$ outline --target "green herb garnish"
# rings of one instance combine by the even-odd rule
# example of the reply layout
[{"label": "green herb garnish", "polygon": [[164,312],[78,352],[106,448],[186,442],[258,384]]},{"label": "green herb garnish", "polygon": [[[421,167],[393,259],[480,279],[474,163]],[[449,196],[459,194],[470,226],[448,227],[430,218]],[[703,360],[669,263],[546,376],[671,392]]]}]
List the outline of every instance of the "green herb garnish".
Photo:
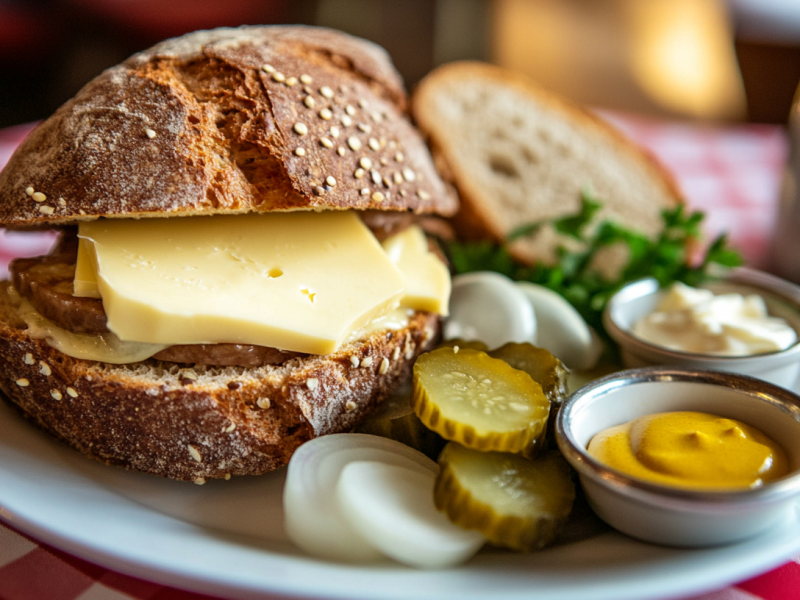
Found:
[{"label": "green herb garnish", "polygon": [[[713,241],[698,264],[689,264],[689,251],[693,243],[701,238],[700,225],[704,217],[702,212],[686,213],[682,205],[662,211],[663,230],[655,240],[610,221],[604,221],[591,228],[595,215],[603,204],[585,189],[581,198],[581,210],[576,214],[552,220],[527,224],[513,230],[502,245],[489,242],[452,242],[448,244],[448,251],[456,273],[489,270],[501,273],[515,280],[528,281],[548,287],[565,297],[595,329],[602,332],[601,314],[609,298],[627,283],[645,277],[654,277],[663,288],[678,280],[695,287],[712,278],[712,266],[733,267],[741,265],[743,260],[737,251],[729,247],[724,233]],[[582,243],[580,250],[570,250],[562,245],[557,250],[557,263],[553,265],[538,264],[527,266],[517,263],[506,248],[510,242],[535,234],[548,223],[557,231]],[[601,248],[621,243],[628,249],[628,261],[615,279],[607,279],[592,268],[592,260]]]}]

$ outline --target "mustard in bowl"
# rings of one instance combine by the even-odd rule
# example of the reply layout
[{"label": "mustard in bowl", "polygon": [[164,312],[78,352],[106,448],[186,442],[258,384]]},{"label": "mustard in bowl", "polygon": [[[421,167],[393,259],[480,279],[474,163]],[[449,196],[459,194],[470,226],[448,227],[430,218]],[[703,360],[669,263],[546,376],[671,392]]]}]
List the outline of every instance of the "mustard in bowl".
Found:
[{"label": "mustard in bowl", "polygon": [[[577,472],[591,506],[600,517],[619,531],[646,541],[675,546],[700,547],[736,542],[758,534],[788,519],[796,518],[795,509],[800,498],[800,397],[786,389],[754,378],[728,373],[660,367],[626,370],[600,379],[578,390],[565,402],[555,423],[559,448]],[[678,412],[704,413],[722,421],[716,435],[740,436],[741,425],[757,430],[772,442],[782,456],[772,462],[784,461],[783,472],[779,469],[753,485],[701,485],[649,480],[640,473],[628,474],[592,456],[588,448],[592,440],[601,432],[642,418],[646,421],[654,415]],[[673,471],[681,459],[670,458],[669,437],[693,432],[673,429],[655,445],[648,460],[665,461]],[[703,468],[693,469],[689,471],[701,479]]]}]

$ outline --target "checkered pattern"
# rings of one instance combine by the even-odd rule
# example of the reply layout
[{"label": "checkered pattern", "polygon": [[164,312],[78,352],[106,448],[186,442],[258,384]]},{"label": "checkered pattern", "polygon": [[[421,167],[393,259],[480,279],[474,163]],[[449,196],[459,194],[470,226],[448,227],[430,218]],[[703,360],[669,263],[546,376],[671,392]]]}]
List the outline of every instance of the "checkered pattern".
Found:
[{"label": "checkered pattern", "polygon": [[[776,217],[781,170],[787,154],[787,137],[782,128],[769,126],[747,126],[724,128],[662,122],[603,112],[606,118],[655,155],[675,177],[690,207],[707,212],[706,229],[709,237],[726,230],[732,242],[742,253],[750,266],[761,267],[767,266],[769,237]],[[207,597],[132,578],[84,561],[30,539],[0,523],[0,600],[200,600]],[[689,600],[800,600],[800,563],[791,561],[775,570],[737,585]],[[12,257],[44,253],[54,240],[50,234],[24,234],[2,233],[0,237],[0,272]],[[16,146],[30,129],[28,125],[0,131],[0,169],[5,164]]]}]

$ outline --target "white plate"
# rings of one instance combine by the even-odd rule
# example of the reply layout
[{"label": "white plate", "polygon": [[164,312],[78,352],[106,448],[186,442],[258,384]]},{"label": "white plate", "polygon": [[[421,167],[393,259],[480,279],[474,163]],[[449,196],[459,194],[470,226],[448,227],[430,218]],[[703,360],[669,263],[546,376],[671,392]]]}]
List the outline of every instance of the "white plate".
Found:
[{"label": "white plate", "polygon": [[77,556],[131,575],[203,593],[238,598],[261,598],[285,595],[325,598],[451,600],[535,598],[539,600],[615,600],[657,598],[699,593],[741,580],[780,564],[800,549],[800,516],[796,510],[787,515],[785,522],[766,534],[740,544],[712,549],[687,551],[649,545],[601,528],[594,536],[530,555],[485,550],[461,568],[442,571],[415,570],[388,563],[366,567],[325,563],[304,556],[287,541],[283,531],[281,502],[282,472],[262,477],[215,481],[202,486],[171,481],[104,466],[86,459],[35,429],[0,402],[0,516],[14,527]]}]

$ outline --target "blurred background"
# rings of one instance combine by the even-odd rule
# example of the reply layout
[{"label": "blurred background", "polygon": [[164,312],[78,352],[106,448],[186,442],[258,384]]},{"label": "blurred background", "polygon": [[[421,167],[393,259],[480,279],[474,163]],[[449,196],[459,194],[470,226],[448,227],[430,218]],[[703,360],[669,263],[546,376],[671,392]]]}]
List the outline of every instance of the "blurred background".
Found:
[{"label": "blurred background", "polygon": [[227,25],[275,23],[304,23],[334,27],[372,40],[387,48],[410,88],[435,65],[458,59],[487,60],[528,73],[552,89],[589,106],[655,116],[726,123],[785,123],[800,76],[800,0],[0,0],[0,128],[46,117],[100,71],[162,39],[198,29]]}]

